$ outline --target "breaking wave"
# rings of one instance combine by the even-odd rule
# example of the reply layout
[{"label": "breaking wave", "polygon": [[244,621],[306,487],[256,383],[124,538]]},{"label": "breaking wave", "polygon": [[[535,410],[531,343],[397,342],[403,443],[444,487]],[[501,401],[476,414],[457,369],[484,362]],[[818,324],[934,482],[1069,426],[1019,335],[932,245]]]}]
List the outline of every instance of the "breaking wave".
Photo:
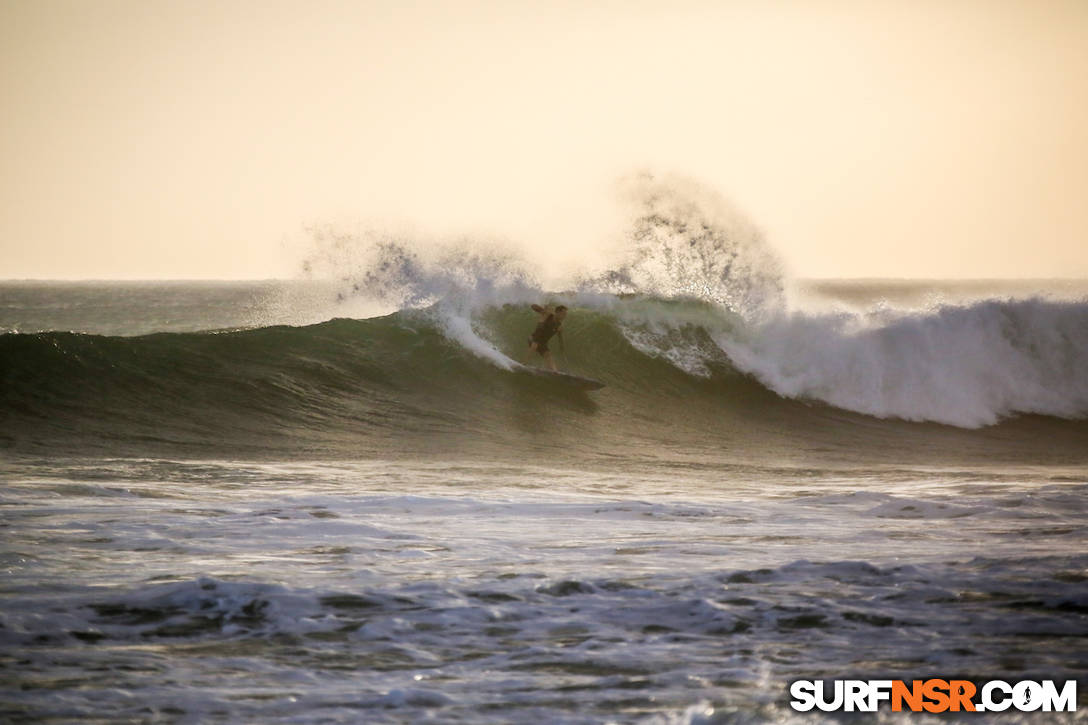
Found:
[{"label": "breaking wave", "polygon": [[[48,448],[59,438],[84,448],[111,450],[120,441],[194,451],[217,445],[282,452],[284,445],[301,446],[311,455],[327,451],[376,455],[410,445],[431,450],[444,433],[470,436],[515,450],[544,426],[571,431],[562,445],[587,450],[629,448],[634,441],[677,437],[676,447],[719,446],[744,434],[785,441],[800,428],[850,444],[871,418],[978,428],[1027,414],[1077,421],[1088,416],[1088,302],[1041,299],[988,299],[909,310],[881,307],[861,311],[815,312],[789,308],[780,263],[755,226],[717,196],[685,181],[635,176],[624,189],[631,208],[627,254],[608,269],[580,271],[561,292],[547,292],[518,256],[467,242],[421,248],[397,236],[317,233],[318,250],[305,265],[313,272],[335,273],[340,304],[365,301],[390,313],[366,319],[333,319],[314,325],[120,337],[50,331],[0,336],[0,439],[15,447]],[[548,385],[518,369],[535,319],[527,306],[537,301],[571,306],[561,367],[603,380],[609,387],[592,396]],[[613,422],[595,428],[586,416]],[[844,422],[834,410],[854,415]]]}]

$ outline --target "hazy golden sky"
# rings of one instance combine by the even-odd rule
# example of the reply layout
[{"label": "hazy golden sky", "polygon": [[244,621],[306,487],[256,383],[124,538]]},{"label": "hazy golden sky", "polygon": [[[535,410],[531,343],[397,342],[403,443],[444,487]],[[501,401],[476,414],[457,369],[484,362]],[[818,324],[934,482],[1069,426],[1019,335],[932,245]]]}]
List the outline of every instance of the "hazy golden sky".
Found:
[{"label": "hazy golden sky", "polygon": [[376,219],[410,221],[422,233],[489,233],[533,245],[531,254],[572,260],[604,235],[613,179],[640,167],[687,174],[721,191],[763,228],[796,275],[913,277],[1088,276],[1088,1],[990,0],[624,2],[388,2],[144,0],[0,0],[0,278],[227,278],[291,276],[299,266],[296,245],[306,225],[365,225]]}]

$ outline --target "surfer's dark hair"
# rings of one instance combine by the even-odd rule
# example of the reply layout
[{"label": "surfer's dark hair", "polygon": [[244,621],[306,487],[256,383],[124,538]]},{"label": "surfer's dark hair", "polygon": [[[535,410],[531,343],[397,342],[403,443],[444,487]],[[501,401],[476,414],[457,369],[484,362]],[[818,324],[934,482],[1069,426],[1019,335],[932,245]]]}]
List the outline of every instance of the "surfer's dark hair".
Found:
[{"label": "surfer's dark hair", "polygon": [[567,311],[568,308],[564,305],[559,305],[555,308],[555,312],[559,313],[557,312]]}]

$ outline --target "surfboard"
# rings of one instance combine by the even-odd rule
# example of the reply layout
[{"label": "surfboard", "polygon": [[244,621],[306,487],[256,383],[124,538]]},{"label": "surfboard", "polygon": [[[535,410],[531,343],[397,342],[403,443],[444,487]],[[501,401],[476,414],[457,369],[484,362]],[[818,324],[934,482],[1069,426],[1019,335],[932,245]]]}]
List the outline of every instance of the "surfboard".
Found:
[{"label": "surfboard", "polygon": [[597,390],[605,387],[605,383],[598,380],[566,373],[549,371],[545,369],[518,364],[518,370],[534,376],[551,380],[582,390]]}]

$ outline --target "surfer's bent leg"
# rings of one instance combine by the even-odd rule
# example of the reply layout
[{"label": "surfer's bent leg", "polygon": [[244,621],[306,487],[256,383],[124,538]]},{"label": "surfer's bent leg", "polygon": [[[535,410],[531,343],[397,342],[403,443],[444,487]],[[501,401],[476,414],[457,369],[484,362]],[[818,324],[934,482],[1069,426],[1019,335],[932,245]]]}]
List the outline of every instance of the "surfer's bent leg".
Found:
[{"label": "surfer's bent leg", "polygon": [[558,372],[557,367],[553,358],[549,350],[541,352],[543,357],[550,369],[554,372]]}]

